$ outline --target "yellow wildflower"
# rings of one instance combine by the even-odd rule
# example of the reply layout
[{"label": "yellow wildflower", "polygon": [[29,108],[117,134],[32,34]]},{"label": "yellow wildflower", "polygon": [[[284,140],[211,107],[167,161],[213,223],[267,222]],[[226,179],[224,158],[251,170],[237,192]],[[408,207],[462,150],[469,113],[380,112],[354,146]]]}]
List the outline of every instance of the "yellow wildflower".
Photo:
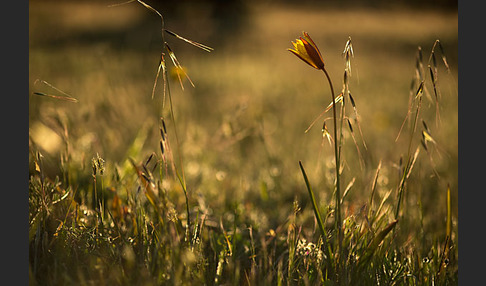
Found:
[{"label": "yellow wildflower", "polygon": [[294,49],[286,49],[288,50],[297,56],[302,60],[313,67],[319,70],[324,70],[324,63],[320,52],[317,46],[311,38],[306,32],[303,32],[303,37],[296,39],[296,43],[292,42]]}]

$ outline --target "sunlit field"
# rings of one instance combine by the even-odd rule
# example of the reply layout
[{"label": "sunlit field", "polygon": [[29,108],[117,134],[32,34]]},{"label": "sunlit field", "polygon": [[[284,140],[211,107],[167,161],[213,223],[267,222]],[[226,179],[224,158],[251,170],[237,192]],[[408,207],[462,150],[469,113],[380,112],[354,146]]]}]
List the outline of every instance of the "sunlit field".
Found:
[{"label": "sunlit field", "polygon": [[[209,0],[168,4],[137,1],[120,5],[106,1],[29,1],[29,278],[31,285],[202,285],[432,285],[456,285],[458,268],[457,227],[458,152],[457,11],[426,8],[378,8],[346,6],[291,5],[273,1],[215,4]],[[343,91],[345,100],[336,104],[340,134],[334,135],[331,91],[326,76],[288,51],[305,30],[318,47],[337,96]],[[335,142],[340,142],[340,193],[336,187]],[[211,48],[203,49],[177,38],[175,34]],[[309,126],[326,108],[330,109],[306,132]],[[173,65],[171,50],[183,69]],[[158,65],[164,52],[165,69]],[[157,11],[163,16],[164,32]]]}]

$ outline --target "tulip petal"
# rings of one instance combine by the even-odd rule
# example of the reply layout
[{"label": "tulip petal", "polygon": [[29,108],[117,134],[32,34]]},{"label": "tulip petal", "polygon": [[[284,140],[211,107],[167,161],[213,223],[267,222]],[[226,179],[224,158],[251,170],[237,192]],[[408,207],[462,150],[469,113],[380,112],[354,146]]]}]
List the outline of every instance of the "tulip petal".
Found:
[{"label": "tulip petal", "polygon": [[317,66],[313,65],[311,61],[310,62],[308,58],[304,58],[302,54],[295,50],[290,49],[286,49],[291,52],[301,59],[301,60],[305,62],[311,66],[317,69]]},{"label": "tulip petal", "polygon": [[304,32],[304,35],[305,39],[302,39],[305,48],[310,57],[317,66],[321,69],[324,67],[324,63],[321,55],[319,50],[317,46],[314,42],[306,32]]},{"label": "tulip petal", "polygon": [[317,69],[324,69],[324,63],[321,55],[319,50],[314,42],[306,32],[303,32],[303,37],[299,37],[295,42],[292,42],[294,49],[287,49],[297,56],[302,60],[311,66]]}]

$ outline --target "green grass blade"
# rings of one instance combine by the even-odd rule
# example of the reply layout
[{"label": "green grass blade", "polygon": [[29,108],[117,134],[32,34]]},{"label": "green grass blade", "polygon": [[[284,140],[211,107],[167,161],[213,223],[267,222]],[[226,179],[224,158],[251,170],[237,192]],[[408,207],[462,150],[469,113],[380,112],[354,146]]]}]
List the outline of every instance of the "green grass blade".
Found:
[{"label": "green grass blade", "polygon": [[299,161],[299,165],[303,175],[306,185],[310,197],[312,202],[313,208],[318,224],[319,227],[323,236],[327,238],[326,233],[324,226],[317,203],[316,202],[315,197],[309,182],[304,168],[301,161]]},{"label": "green grass blade", "polygon": [[395,220],[390,223],[373,238],[366,250],[362,258],[361,257],[358,263],[358,267],[361,268],[368,263],[380,244],[385,238],[390,231],[393,230],[398,222],[398,220]]}]

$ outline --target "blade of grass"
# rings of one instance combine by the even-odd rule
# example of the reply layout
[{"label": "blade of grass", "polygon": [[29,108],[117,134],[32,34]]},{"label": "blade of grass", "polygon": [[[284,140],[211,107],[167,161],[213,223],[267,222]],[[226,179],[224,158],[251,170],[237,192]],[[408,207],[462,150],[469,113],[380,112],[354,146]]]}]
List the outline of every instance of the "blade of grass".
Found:
[{"label": "blade of grass", "polygon": [[364,267],[364,265],[368,264],[368,263],[376,250],[381,243],[385,238],[390,231],[395,228],[395,227],[399,220],[395,220],[390,223],[373,238],[366,250],[365,253],[358,263],[358,268]]},{"label": "blade of grass", "polygon": [[450,187],[448,184],[447,193],[447,215],[446,234],[449,238],[451,236],[452,228],[452,220],[451,201],[451,194]]},{"label": "blade of grass", "polygon": [[320,213],[314,194],[311,187],[306,173],[301,161],[299,161],[299,165],[304,178],[309,195],[309,196],[311,200],[314,212],[315,215],[320,229],[323,236],[327,238],[327,236],[322,219]]},{"label": "blade of grass", "polygon": [[380,161],[376,170],[372,185],[371,189],[371,193],[370,198],[368,205],[368,216],[370,219],[372,223],[373,219],[371,215],[372,213],[372,208],[373,200],[376,189],[377,182],[380,170],[381,170],[382,161],[380,159]]},{"label": "blade of grass", "polygon": [[447,187],[446,200],[447,213],[446,222],[446,234],[445,241],[440,260],[440,263],[439,268],[436,275],[440,275],[445,268],[449,262],[448,263],[449,257],[449,251],[451,242],[452,222],[451,200],[450,193],[450,186],[448,183]]},{"label": "blade of grass", "polygon": [[342,196],[341,200],[341,204],[343,203],[344,199],[347,195],[350,190],[354,184],[356,179],[356,177],[353,177],[352,180],[348,184],[345,189]]}]

